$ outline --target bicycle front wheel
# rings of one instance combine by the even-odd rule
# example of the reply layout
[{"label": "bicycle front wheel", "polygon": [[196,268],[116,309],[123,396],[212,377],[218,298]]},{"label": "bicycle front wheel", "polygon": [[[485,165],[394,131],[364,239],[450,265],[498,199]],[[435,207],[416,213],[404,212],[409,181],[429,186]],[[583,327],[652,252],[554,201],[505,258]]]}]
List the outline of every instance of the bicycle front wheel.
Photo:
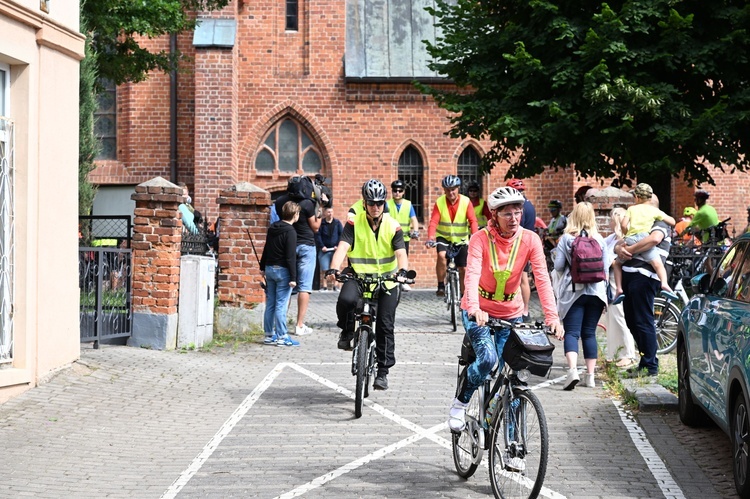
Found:
[{"label": "bicycle front wheel", "polygon": [[369,332],[367,327],[361,327],[358,331],[356,338],[357,340],[354,353],[354,357],[356,364],[355,412],[355,417],[360,418],[362,414],[363,399],[365,398],[365,393],[367,382],[368,365],[367,358],[369,342]]},{"label": "bicycle front wheel", "polygon": [[452,327],[454,332],[457,331],[457,325],[459,320],[460,314],[459,306],[460,307],[459,293],[458,278],[457,274],[452,274],[449,282],[450,286],[450,294],[451,298],[449,302],[449,306],[451,315],[451,321]]},{"label": "bicycle front wheel", "polygon": [[507,414],[503,411],[496,420],[491,437],[489,461],[491,487],[496,498],[535,498],[539,495],[545,476],[547,467],[549,440],[547,424],[542,406],[535,394],[527,390],[515,390],[515,398],[512,400]]},{"label": "bicycle front wheel", "polygon": [[459,476],[466,479],[470,478],[475,472],[482,459],[483,449],[482,443],[484,440],[480,408],[482,401],[482,393],[483,387],[479,387],[475,392],[467,405],[465,415],[466,426],[461,433],[452,433],[452,446],[454,463]]},{"label": "bicycle front wheel", "polygon": [[673,303],[662,297],[656,297],[654,300],[654,316],[657,340],[657,355],[665,354],[670,352],[675,348],[677,341],[677,330],[680,312],[679,308]]}]

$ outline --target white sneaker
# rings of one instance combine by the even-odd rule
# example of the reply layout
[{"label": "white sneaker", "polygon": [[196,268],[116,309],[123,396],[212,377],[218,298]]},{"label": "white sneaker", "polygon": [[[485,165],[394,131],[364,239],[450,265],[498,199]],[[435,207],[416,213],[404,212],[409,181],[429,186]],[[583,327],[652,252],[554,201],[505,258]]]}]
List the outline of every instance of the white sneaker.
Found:
[{"label": "white sneaker", "polygon": [[568,370],[568,374],[563,386],[563,390],[573,390],[579,381],[579,375],[577,369],[573,368]]},{"label": "white sneaker", "polygon": [[591,373],[592,374],[586,373],[585,376],[584,381],[584,385],[587,387],[593,388],[596,386],[595,383],[595,374]]},{"label": "white sneaker", "polygon": [[466,424],[465,421],[465,412],[467,404],[461,402],[457,399],[454,400],[449,411],[449,415],[448,426],[452,432],[461,433],[464,429]]},{"label": "white sneaker", "polygon": [[296,326],[295,329],[295,335],[299,336],[303,336],[307,335],[312,334],[313,330],[307,326],[303,324],[302,326]]},{"label": "white sneaker", "polygon": [[409,284],[403,283],[402,286],[402,290],[406,292],[411,291],[411,288]]},{"label": "white sneaker", "polygon": [[517,457],[510,457],[506,451],[504,458],[504,463],[506,471],[517,472],[521,472],[525,471],[525,462],[523,458]]}]

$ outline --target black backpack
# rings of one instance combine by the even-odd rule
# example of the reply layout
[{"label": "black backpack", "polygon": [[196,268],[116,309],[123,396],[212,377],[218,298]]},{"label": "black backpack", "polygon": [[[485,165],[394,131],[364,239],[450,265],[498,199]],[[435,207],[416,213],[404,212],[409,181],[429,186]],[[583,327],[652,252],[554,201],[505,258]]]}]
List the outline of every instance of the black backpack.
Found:
[{"label": "black backpack", "polygon": [[292,200],[297,201],[308,199],[315,200],[315,186],[313,182],[309,177],[301,175],[295,175],[288,180],[287,193]]}]

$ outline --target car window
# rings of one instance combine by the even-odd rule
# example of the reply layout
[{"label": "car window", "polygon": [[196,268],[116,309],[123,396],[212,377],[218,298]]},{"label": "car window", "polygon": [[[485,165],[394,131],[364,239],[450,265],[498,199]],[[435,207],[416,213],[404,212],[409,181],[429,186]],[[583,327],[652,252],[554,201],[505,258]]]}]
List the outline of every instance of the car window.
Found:
[{"label": "car window", "polygon": [[750,303],[750,255],[746,252],[736,278],[736,287],[733,293],[733,297],[738,300],[748,303]]},{"label": "car window", "polygon": [[[733,293],[734,289],[733,285],[734,278],[738,275],[737,268],[743,266],[743,256],[746,251],[746,243],[740,243],[731,247],[723,257],[717,269],[711,288],[712,292],[720,296],[727,297],[734,297]],[[721,278],[726,284],[722,286],[719,280]]]}]

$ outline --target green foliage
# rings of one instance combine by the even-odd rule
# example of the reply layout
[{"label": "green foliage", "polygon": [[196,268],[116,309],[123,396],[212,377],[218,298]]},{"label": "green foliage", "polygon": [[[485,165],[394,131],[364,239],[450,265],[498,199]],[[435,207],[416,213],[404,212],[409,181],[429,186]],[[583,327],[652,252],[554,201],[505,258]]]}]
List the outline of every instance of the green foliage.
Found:
[{"label": "green foliage", "polygon": [[94,186],[88,181],[88,173],[94,169],[94,160],[98,151],[98,142],[94,134],[94,113],[97,107],[95,88],[97,79],[96,60],[96,54],[92,52],[91,37],[87,37],[85,48],[85,56],[80,65],[79,102],[79,173],[78,181],[79,187],[79,215],[90,215],[96,190]]},{"label": "green foliage", "polygon": [[168,50],[152,52],[140,45],[138,39],[142,37],[153,38],[169,34],[177,34],[194,29],[196,22],[191,11],[209,11],[222,8],[228,4],[228,0],[86,0],[82,7],[82,18],[91,29],[93,50],[97,53],[99,76],[119,84],[126,82],[137,82],[145,80],[148,72],[154,70],[169,71],[176,69],[182,55],[178,53],[170,54]]},{"label": "green foliage", "polygon": [[432,60],[431,68],[452,80],[458,87],[417,85],[451,113],[451,136],[488,138],[494,145],[482,162],[486,172],[499,160],[512,163],[509,176],[530,177],[547,169],[574,168],[583,176],[634,178],[639,172],[666,171],[687,181],[712,182],[707,162],[719,167],[726,162],[731,170],[747,170],[750,154],[750,88],[746,83],[750,68],[750,4],[743,0],[708,2],[693,0],[639,0],[603,2],[587,0],[457,0],[455,4],[437,0],[436,8],[428,10],[435,16],[439,34],[434,44],[427,43]]}]

